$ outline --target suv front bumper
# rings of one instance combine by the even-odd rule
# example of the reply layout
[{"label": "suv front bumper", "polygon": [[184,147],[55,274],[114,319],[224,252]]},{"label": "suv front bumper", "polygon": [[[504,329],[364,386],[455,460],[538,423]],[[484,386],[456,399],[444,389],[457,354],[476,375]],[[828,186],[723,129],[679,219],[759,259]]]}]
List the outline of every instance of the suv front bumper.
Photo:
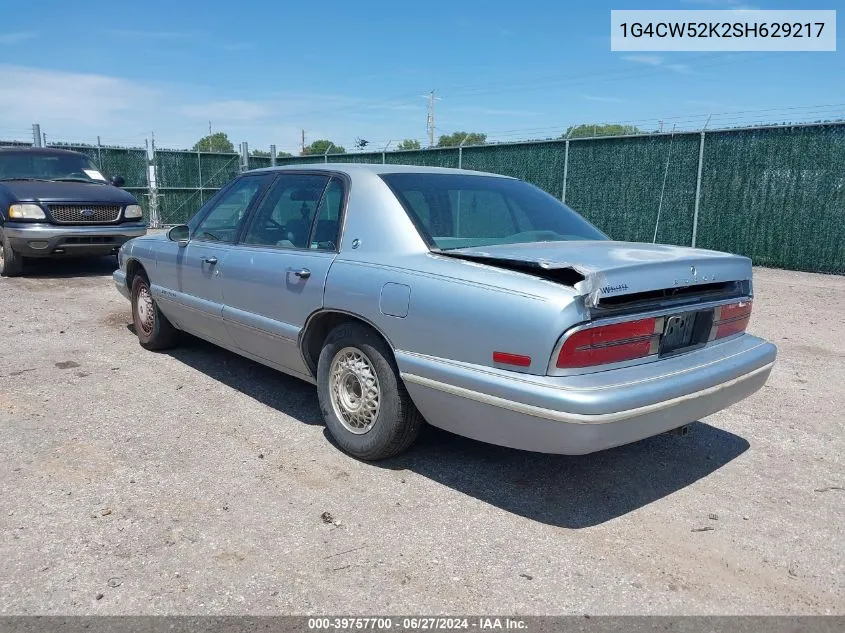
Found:
[{"label": "suv front bumper", "polygon": [[121,245],[132,238],[145,235],[147,231],[147,224],[143,222],[125,222],[120,224],[88,226],[72,225],[59,225],[40,223],[8,222],[1,227],[13,250],[25,257],[83,256],[104,255],[117,252]]}]

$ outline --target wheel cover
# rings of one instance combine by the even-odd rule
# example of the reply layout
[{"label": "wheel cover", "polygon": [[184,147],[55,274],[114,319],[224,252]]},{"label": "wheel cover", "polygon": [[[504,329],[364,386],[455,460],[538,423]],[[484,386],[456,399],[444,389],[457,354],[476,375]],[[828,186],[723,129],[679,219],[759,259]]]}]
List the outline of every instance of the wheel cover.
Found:
[{"label": "wheel cover", "polygon": [[0,240],[0,272],[4,271],[5,269],[5,248],[2,242],[2,240]]},{"label": "wheel cover", "polygon": [[155,310],[153,300],[148,287],[142,285],[138,293],[136,301],[136,324],[142,329],[144,333],[148,335],[152,333],[154,328]]},{"label": "wheel cover", "polygon": [[365,354],[355,347],[345,347],[335,354],[330,367],[329,377],[330,397],[333,409],[337,417],[346,429],[355,434],[364,434],[371,430],[378,416],[381,398],[380,384],[374,367]]}]

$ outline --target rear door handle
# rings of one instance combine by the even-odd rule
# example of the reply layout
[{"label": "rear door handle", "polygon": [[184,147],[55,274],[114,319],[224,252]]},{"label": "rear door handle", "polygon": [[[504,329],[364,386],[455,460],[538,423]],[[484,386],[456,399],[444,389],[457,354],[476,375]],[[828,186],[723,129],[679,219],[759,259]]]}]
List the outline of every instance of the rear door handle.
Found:
[{"label": "rear door handle", "polygon": [[302,279],[306,279],[310,277],[311,276],[311,272],[308,268],[304,268],[293,272],[298,277]]},{"label": "rear door handle", "polygon": [[209,264],[209,265],[213,265],[217,264],[218,260],[216,257],[212,256],[210,257],[206,257],[202,258],[202,261]]}]

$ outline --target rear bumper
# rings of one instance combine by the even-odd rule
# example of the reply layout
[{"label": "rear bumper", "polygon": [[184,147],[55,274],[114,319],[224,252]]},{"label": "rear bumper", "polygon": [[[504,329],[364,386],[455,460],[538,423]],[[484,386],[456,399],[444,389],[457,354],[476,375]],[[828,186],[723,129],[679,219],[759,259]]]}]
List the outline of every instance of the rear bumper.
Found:
[{"label": "rear bumper", "polygon": [[743,335],[735,339],[695,352],[651,364],[575,377],[541,377],[476,367],[399,352],[397,358],[404,381],[414,402],[432,425],[479,440],[510,447],[546,453],[583,454],[618,446],[680,427],[739,402],[762,387],[771,372],[776,356],[776,346],[749,335]]},{"label": "rear bumper", "polygon": [[83,226],[73,225],[65,226],[42,223],[18,223],[8,222],[2,228],[13,249],[25,257],[45,257],[83,255],[103,255],[116,252],[122,244],[133,238],[145,235],[147,230],[147,224],[142,222],[126,222],[121,224],[94,226]]}]

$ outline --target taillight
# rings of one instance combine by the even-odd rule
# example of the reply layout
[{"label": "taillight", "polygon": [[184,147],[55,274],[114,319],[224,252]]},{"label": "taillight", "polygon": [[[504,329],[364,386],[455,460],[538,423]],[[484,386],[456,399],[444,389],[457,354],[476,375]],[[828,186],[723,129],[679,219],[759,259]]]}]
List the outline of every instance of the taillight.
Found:
[{"label": "taillight", "polygon": [[[556,364],[557,368],[578,368],[625,361],[644,357],[656,353],[660,334],[657,318],[647,318],[638,320],[584,329],[569,336],[565,341],[560,351]],[[662,318],[659,323],[662,327]]]},{"label": "taillight", "polygon": [[744,332],[748,325],[750,319],[752,308],[752,303],[750,300],[716,307],[714,314],[714,319],[713,330],[711,334],[711,340],[723,338],[737,333]]}]

